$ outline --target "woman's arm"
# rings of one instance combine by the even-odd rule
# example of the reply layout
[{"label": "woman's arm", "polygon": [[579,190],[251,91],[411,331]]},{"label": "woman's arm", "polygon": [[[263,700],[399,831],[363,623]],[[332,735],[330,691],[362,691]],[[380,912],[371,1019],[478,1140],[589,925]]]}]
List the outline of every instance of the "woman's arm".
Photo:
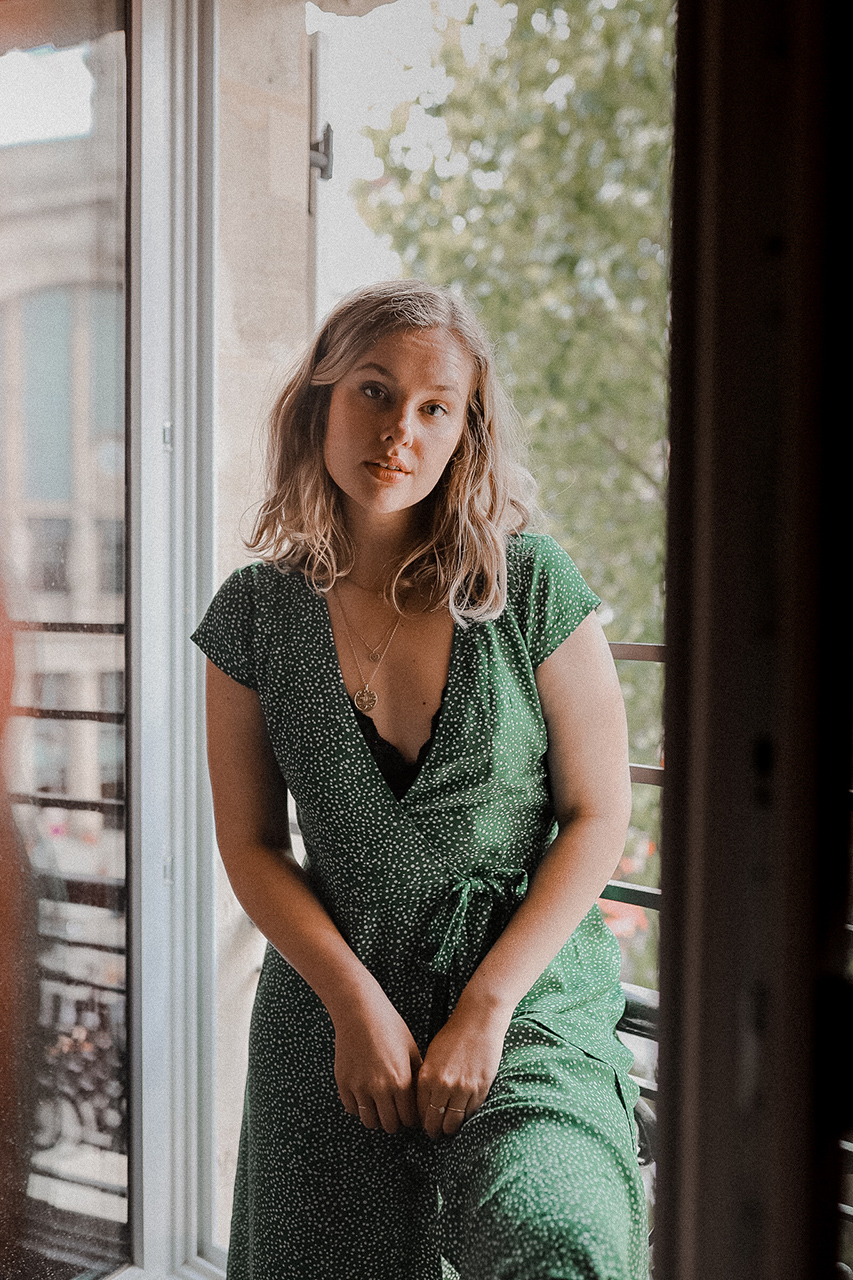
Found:
[{"label": "woman's arm", "polygon": [[401,1125],[418,1124],[414,1082],[422,1060],[408,1028],[366,967],[359,961],[308,884],[307,878],[290,848],[286,788],[271,747],[259,699],[253,691],[231,679],[208,660],[207,667],[207,708],[208,754],[218,845],[234,892],[254,923],[314,990],[327,1009],[335,1028],[335,1074],[344,1108],[368,1126],[394,1132]]},{"label": "woman's arm", "polygon": [[[548,733],[548,761],[559,832],[535,874],[526,897],[463,991],[453,1014],[429,1046],[418,1081],[418,1102],[423,1124],[429,1133],[452,1132],[481,1105],[498,1069],[504,1038],[513,1010],[554,957],[595,902],[622,856],[631,807],[625,712],[616,671],[598,617],[591,613],[537,669],[536,681]],[[454,1108],[441,1114],[435,1106]]]}]

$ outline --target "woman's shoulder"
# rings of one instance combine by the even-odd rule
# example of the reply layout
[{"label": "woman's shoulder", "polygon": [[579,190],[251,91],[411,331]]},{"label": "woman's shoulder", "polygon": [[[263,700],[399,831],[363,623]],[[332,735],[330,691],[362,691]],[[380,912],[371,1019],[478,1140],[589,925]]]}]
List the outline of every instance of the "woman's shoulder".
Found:
[{"label": "woman's shoulder", "polygon": [[237,568],[225,579],[214,598],[229,598],[256,606],[271,602],[282,603],[305,588],[305,580],[301,573],[266,560],[257,560]]},{"label": "woman's shoulder", "polygon": [[525,581],[529,586],[539,575],[554,576],[578,574],[578,570],[570,556],[554,538],[547,534],[528,531],[508,535],[507,542],[507,568],[509,583]]},{"label": "woman's shoulder", "polygon": [[230,634],[240,631],[245,633],[256,629],[262,620],[284,615],[299,608],[302,602],[301,595],[308,589],[301,573],[281,570],[276,564],[265,561],[256,561],[235,569],[223,582],[214,595],[199,627],[192,637],[195,640],[214,630]]},{"label": "woman's shoulder", "polygon": [[599,597],[588,586],[574,562],[565,550],[550,535],[524,532],[509,536],[507,544],[507,611],[515,617],[536,666],[600,603]]},{"label": "woman's shoulder", "polygon": [[562,550],[554,538],[547,534],[528,530],[510,533],[507,538],[507,552],[508,558],[519,559],[528,559],[551,553],[552,549]]},{"label": "woman's shoulder", "polygon": [[273,562],[257,561],[234,570],[225,580],[215,594],[203,618],[190,638],[219,668],[239,682],[256,689],[262,668],[265,638],[272,634],[288,634],[295,629],[287,621],[304,615],[297,593],[306,591],[305,579],[299,572],[282,572]]}]

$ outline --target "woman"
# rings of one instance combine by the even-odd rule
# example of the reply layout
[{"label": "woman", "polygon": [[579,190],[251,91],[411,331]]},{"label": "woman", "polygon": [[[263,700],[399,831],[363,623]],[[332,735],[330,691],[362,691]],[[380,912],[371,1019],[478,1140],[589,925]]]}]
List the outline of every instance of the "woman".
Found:
[{"label": "woman", "polygon": [[[371,287],[340,302],[280,396],[271,419],[269,486],[250,545],[265,558],[228,578],[194,637],[207,655],[209,758],[220,849],[235,893],[269,942],[255,1004],[228,1273],[231,1280],[487,1280],[559,1277],[637,1280],[645,1274],[644,1201],[635,1156],[629,1057],[612,1030],[622,1009],[618,949],[594,902],[621,856],[630,807],[624,711],[612,661],[594,610],[598,600],[554,541],[521,532],[528,517],[523,473],[507,456],[507,414],[484,335],[469,309],[450,293],[405,280]],[[287,789],[294,797],[308,858],[302,868],[289,852]]]}]

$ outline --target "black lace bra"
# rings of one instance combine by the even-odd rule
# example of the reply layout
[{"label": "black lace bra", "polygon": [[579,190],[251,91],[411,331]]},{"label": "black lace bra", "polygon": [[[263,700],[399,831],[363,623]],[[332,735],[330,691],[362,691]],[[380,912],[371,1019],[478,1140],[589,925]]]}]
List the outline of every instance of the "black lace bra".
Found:
[{"label": "black lace bra", "polygon": [[400,800],[415,780],[427,756],[435,735],[444,700],[443,690],[441,704],[432,718],[430,736],[422,746],[415,761],[411,762],[406,760],[397,747],[380,736],[372,719],[356,707],[354,702],[350,699],[356,719],[379,769],[395,797]]}]

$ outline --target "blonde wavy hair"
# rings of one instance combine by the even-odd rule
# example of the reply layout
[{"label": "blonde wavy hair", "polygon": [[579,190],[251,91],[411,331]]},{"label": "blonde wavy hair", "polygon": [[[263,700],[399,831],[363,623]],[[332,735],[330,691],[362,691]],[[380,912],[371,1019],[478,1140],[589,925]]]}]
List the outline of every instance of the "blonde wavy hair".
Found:
[{"label": "blonde wavy hair", "polygon": [[346,296],[330,313],[309,350],[295,366],[273,407],[269,422],[265,495],[246,546],[283,571],[302,570],[317,591],[326,592],[353,568],[354,549],[346,527],[340,491],[325,469],[324,446],[332,389],[373,345],[392,333],[441,328],[457,340],[473,360],[475,374],[462,437],[432,494],[424,501],[424,533],[397,567],[386,591],[390,602],[402,612],[401,596],[412,587],[436,608],[446,606],[458,622],[495,618],[506,603],[506,537],[527,527],[535,508],[534,479],[520,461],[517,417],[497,378],[491,344],[471,308],[454,293],[413,279],[375,284]]}]

